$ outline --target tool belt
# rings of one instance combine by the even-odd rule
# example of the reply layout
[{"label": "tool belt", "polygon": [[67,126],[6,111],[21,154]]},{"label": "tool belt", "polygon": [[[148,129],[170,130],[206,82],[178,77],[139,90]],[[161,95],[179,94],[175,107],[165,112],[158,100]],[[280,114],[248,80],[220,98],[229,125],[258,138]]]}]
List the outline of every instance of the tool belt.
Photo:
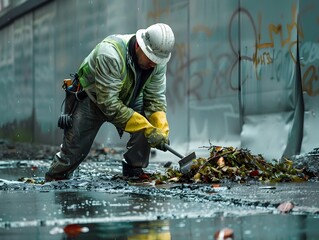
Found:
[{"label": "tool belt", "polygon": [[71,74],[71,77],[73,77],[73,81],[72,79],[64,79],[62,87],[66,92],[68,94],[74,94],[75,98],[79,101],[80,101],[87,97],[87,94],[83,89],[80,83],[79,78],[79,76],[76,72],[75,74]]},{"label": "tool belt", "polygon": [[[73,79],[64,79],[62,87],[65,90],[66,94],[65,98],[61,106],[61,114],[58,120],[58,125],[61,129],[65,129],[73,127],[72,126],[72,116],[77,106],[78,102],[79,102],[87,97],[87,94],[83,89],[80,83],[78,74],[77,73],[75,74],[70,74]],[[62,110],[64,104],[64,111],[62,111]]]}]

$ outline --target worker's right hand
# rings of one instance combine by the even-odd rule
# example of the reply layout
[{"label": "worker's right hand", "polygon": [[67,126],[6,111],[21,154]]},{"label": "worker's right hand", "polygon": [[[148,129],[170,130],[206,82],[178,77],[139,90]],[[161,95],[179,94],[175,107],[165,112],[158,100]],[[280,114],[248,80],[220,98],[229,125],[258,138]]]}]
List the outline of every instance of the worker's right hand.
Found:
[{"label": "worker's right hand", "polygon": [[168,135],[168,130],[164,128],[159,128],[152,125],[145,117],[140,114],[136,112],[134,112],[130,119],[128,121],[124,129],[126,132],[133,133],[144,130],[144,134],[150,146],[159,149],[163,151],[166,151],[165,144],[169,144]]},{"label": "worker's right hand", "polygon": [[159,128],[152,127],[154,128],[147,128],[144,133],[145,137],[146,137],[150,147],[156,148],[163,151],[166,151],[165,144],[168,144],[169,142],[168,136],[167,136],[166,132]]}]

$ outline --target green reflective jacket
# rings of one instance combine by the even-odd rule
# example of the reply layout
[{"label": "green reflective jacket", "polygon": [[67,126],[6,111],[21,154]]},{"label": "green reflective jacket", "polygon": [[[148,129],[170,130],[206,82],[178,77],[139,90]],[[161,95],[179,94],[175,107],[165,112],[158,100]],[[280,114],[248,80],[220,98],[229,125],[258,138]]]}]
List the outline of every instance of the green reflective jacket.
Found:
[{"label": "green reflective jacket", "polygon": [[[134,65],[132,58],[128,52],[128,41],[135,35],[113,35],[106,38],[96,46],[88,56],[83,61],[78,72],[81,85],[93,102],[95,102],[105,115],[108,121],[114,124],[117,128],[124,129],[127,122],[135,111],[129,106],[136,84],[136,75]],[[153,113],[158,111],[162,111],[166,112],[166,99],[165,95],[166,85],[166,65],[157,65],[142,87],[135,101],[135,105],[143,106],[146,119]]]}]

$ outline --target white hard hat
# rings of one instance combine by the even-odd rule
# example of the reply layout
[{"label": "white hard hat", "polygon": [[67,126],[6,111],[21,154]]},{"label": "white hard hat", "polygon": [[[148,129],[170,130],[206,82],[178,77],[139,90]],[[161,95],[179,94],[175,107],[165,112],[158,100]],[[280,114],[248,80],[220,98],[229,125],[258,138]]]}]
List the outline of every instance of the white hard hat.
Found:
[{"label": "white hard hat", "polygon": [[173,48],[175,41],[174,34],[172,30],[167,24],[162,23],[158,23],[148,27],[147,29],[141,29],[136,32],[136,38],[139,45],[142,50],[147,57],[153,62],[157,64],[166,64],[169,60],[171,56],[171,51]]}]

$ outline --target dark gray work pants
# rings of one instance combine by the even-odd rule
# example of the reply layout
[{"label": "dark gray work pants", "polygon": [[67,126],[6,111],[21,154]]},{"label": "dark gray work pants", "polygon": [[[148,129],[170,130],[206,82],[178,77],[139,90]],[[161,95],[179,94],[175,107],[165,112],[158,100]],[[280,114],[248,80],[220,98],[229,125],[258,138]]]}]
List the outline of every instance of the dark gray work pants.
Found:
[{"label": "dark gray work pants", "polygon": [[[79,102],[73,115],[72,127],[64,130],[63,143],[59,152],[55,156],[47,173],[50,177],[58,179],[69,179],[74,171],[86,157],[90,150],[94,140],[101,126],[106,120],[104,115],[94,102],[92,102],[88,96],[85,99]],[[144,135],[142,132],[132,134],[127,144],[127,151],[124,155],[124,158],[128,166],[134,168],[145,168],[149,165],[150,148]],[[66,104],[71,104],[67,100]]]}]

